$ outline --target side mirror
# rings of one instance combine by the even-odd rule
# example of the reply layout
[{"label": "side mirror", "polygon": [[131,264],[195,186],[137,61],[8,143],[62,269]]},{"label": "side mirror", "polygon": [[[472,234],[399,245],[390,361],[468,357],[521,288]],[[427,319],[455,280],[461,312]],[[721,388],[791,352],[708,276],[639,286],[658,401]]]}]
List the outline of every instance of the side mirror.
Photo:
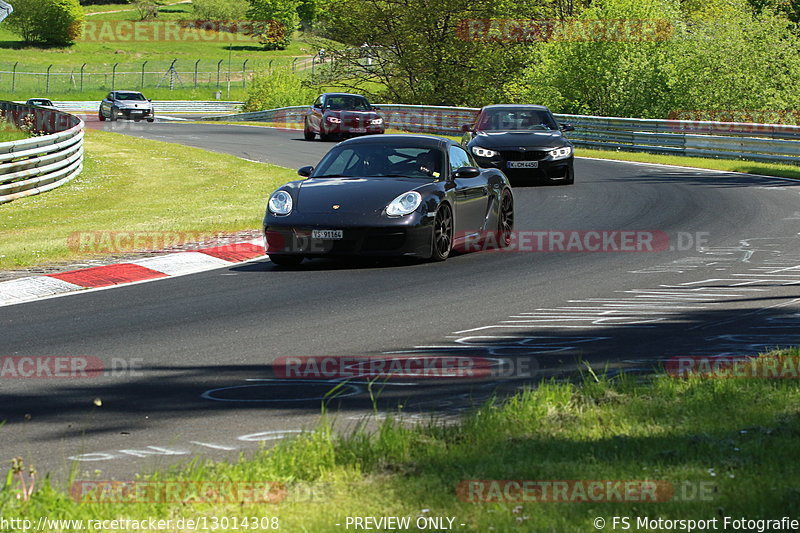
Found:
[{"label": "side mirror", "polygon": [[148,102],[152,102],[152,99],[148,99]]},{"label": "side mirror", "polygon": [[380,109],[380,108],[376,106],[372,106],[371,110],[374,111],[379,111]]},{"label": "side mirror", "polygon": [[461,126],[462,133],[463,132],[472,132],[473,130],[472,126],[469,124],[465,124]]},{"label": "side mirror", "polygon": [[560,123],[559,125],[561,130],[564,131],[574,131],[575,129],[573,125],[569,123]]},{"label": "side mirror", "polygon": [[297,172],[299,176],[304,177],[308,177],[312,174],[314,170],[314,166],[305,166],[300,168],[299,168]]},{"label": "side mirror", "polygon": [[314,103],[313,106],[315,108],[320,109],[322,107],[321,103]]},{"label": "side mirror", "polygon": [[480,176],[481,172],[478,168],[465,166],[458,169],[454,172],[453,177],[456,179],[461,179],[474,178]]}]

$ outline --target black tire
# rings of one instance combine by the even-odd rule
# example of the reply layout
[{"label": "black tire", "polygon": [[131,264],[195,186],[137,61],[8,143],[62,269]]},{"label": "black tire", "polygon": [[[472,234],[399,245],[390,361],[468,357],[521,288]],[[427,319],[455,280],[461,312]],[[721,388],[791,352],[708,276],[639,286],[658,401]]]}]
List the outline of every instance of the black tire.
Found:
[{"label": "black tire", "polygon": [[112,121],[117,121],[118,116],[117,114],[117,110],[114,108],[112,108],[110,114],[109,120]]},{"label": "black tire", "polygon": [[333,140],[332,136],[328,134],[323,134],[325,133],[320,132],[319,137],[320,135],[320,141],[327,142],[329,142]]},{"label": "black tire", "polygon": [[98,111],[98,118],[100,122],[106,121],[106,117],[102,114],[102,111]]},{"label": "black tire", "polygon": [[504,190],[501,197],[498,221],[497,243],[499,248],[506,248],[511,244],[514,225],[514,207],[513,196],[509,190]]},{"label": "black tire", "polygon": [[315,133],[311,131],[307,124],[305,124],[304,127],[304,139],[307,141],[312,141],[315,139],[316,135]]},{"label": "black tire", "polygon": [[134,120],[134,122],[140,122],[141,120],[141,118],[139,117],[135,117]]},{"label": "black tire", "polygon": [[304,258],[302,255],[296,255],[276,254],[274,255],[269,255],[270,261],[276,265],[280,266],[289,267],[295,267],[300,265]]},{"label": "black tire", "polygon": [[155,119],[153,118],[155,117],[151,117],[146,119],[148,123],[153,123]]},{"label": "black tire", "polygon": [[453,222],[452,211],[449,204],[443,203],[438,209],[434,220],[432,234],[432,247],[430,260],[436,262],[447,260],[452,250],[453,240]]}]

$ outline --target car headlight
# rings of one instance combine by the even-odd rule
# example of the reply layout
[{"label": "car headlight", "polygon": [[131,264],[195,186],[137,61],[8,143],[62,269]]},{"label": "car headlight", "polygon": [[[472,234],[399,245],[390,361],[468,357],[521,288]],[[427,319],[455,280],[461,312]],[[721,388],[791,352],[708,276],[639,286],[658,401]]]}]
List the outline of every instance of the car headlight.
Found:
[{"label": "car headlight", "polygon": [[402,216],[410,214],[418,208],[422,201],[421,195],[415,191],[410,191],[400,195],[391,202],[386,209],[387,215],[392,216]]},{"label": "car headlight", "polygon": [[281,190],[274,193],[270,198],[268,204],[268,208],[271,213],[279,215],[287,215],[292,211],[293,204],[291,195],[285,191]]},{"label": "car headlight", "polygon": [[498,155],[498,152],[493,150],[488,149],[477,146],[473,146],[472,149],[473,154],[479,157],[490,158]]},{"label": "car headlight", "polygon": [[371,125],[379,125],[383,124],[383,119],[381,118],[377,118],[375,119],[371,119],[370,122]]},{"label": "car headlight", "polygon": [[568,157],[572,154],[572,146],[567,146],[549,150],[550,154],[553,159],[562,159]]},{"label": "car headlight", "polygon": [[342,122],[341,118],[330,116],[328,116],[326,120],[330,123],[337,124],[338,124]]}]

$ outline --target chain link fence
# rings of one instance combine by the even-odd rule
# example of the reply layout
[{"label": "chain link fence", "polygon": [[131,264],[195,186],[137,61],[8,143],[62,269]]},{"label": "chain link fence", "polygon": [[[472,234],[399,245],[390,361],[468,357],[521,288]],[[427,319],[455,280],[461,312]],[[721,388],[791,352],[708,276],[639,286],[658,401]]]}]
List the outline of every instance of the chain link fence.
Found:
[{"label": "chain link fence", "polygon": [[226,59],[213,60],[209,59],[124,62],[97,65],[87,64],[66,66],[54,65],[44,68],[40,65],[33,66],[18,62],[0,62],[0,92],[39,95],[74,93],[93,90],[150,89],[154,88],[171,89],[202,89],[223,90],[229,86],[247,88],[256,71],[283,67],[298,72],[311,68],[312,59],[304,57],[293,58],[287,57],[257,63],[249,60],[230,62]]}]

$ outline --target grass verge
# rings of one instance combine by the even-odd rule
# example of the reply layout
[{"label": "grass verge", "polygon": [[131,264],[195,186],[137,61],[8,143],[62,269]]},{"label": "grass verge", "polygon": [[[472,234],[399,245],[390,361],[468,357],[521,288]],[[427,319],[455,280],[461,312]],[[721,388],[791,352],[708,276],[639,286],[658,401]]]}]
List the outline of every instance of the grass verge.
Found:
[{"label": "grass verge", "polygon": [[21,130],[17,128],[8,122],[4,121],[0,121],[0,142],[7,142],[24,139],[29,137],[29,135]]},{"label": "grass verge", "polygon": [[[340,532],[347,516],[453,517],[458,531],[594,531],[594,519],[601,516],[610,525],[613,516],[673,519],[718,519],[720,531],[723,518],[778,519],[795,511],[800,503],[797,488],[800,466],[793,456],[800,430],[800,389],[796,366],[791,379],[726,379],[657,377],[645,383],[628,374],[607,379],[590,372],[580,385],[550,382],[522,392],[506,401],[488,404],[453,426],[432,422],[411,427],[389,418],[376,432],[334,433],[330,422],[323,422],[318,429],[234,464],[204,462],[160,473],[146,481],[285,483],[286,497],[281,503],[254,504],[246,497],[227,504],[198,503],[189,497],[174,505],[138,502],[129,492],[127,502],[117,503],[123,496],[103,493],[116,503],[76,503],[62,490],[45,485],[26,502],[15,499],[19,486],[10,477],[0,495],[4,517],[84,519],[125,519],[238,516],[277,517],[282,531]],[[650,496],[605,493],[612,501],[593,501],[577,492],[567,491],[567,501],[546,501],[534,492],[528,500],[514,501],[470,502],[456,493],[463,480],[618,480],[658,482],[655,503]],[[782,351],[797,363],[800,349]]]},{"label": "grass verge", "polygon": [[296,177],[293,171],[272,165],[250,162],[232,156],[179,145],[95,130],[86,130],[85,168],[81,175],[68,184],[44,194],[22,199],[0,206],[0,269],[22,267],[49,261],[71,260],[87,256],[70,245],[69,236],[82,232],[111,231],[134,232],[178,232],[217,233],[259,228],[268,195],[281,184]]},{"label": "grass verge", "polygon": [[575,153],[576,157],[585,157],[614,160],[639,162],[691,167],[715,170],[746,173],[779,177],[800,178],[800,166],[789,164],[766,163],[738,160],[712,159],[682,156],[666,155],[617,151],[606,151],[576,148]]}]

